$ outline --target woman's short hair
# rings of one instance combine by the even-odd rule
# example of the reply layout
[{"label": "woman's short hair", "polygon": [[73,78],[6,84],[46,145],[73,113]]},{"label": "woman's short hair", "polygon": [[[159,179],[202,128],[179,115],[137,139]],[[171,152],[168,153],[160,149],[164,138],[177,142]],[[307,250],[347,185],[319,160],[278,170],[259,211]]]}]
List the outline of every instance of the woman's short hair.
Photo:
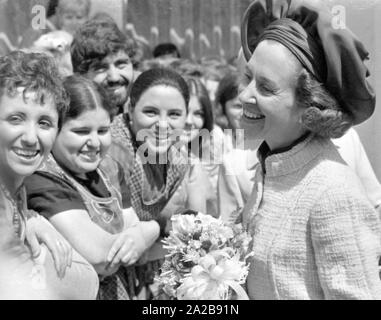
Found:
[{"label": "woman's short hair", "polygon": [[206,129],[212,132],[214,124],[212,104],[210,100],[208,92],[206,88],[199,78],[195,77],[185,77],[186,81],[188,85],[190,96],[195,96],[199,102],[201,106],[204,116],[204,124],[202,129]]},{"label": "woman's short hair", "polygon": [[301,120],[304,127],[310,131],[320,136],[327,138],[340,138],[353,124],[353,117],[341,108],[340,104],[316,78],[304,69],[303,69],[298,77],[296,87],[296,101],[298,106],[306,109],[303,114]]},{"label": "woman's short hair", "polygon": [[226,112],[226,103],[231,100],[235,99],[238,96],[239,80],[238,72],[233,71],[227,74],[223,77],[219,83],[216,93],[215,101],[216,119],[216,124],[218,125],[223,129],[231,129],[232,127],[228,119]]},{"label": "woman's short hair", "polygon": [[17,88],[23,88],[23,95],[25,99],[26,93],[31,92],[36,93],[36,102],[42,105],[45,103],[47,97],[51,97],[55,103],[59,117],[58,126],[60,128],[62,122],[62,118],[68,106],[69,101],[65,90],[62,85],[62,79],[54,59],[43,53],[28,53],[21,51],[13,51],[7,55],[0,57],[0,100],[4,94],[14,97],[17,93]]},{"label": "woman's short hair", "polygon": [[171,69],[167,68],[154,68],[143,72],[140,74],[132,85],[130,93],[130,105],[133,110],[144,92],[153,87],[162,85],[172,87],[178,90],[184,99],[186,108],[188,112],[189,92],[187,84],[183,78],[175,71]]},{"label": "woman's short hair", "polygon": [[70,101],[68,109],[63,118],[63,124],[70,119],[74,119],[81,115],[84,111],[93,110],[99,107],[107,111],[110,116],[110,120],[112,121],[116,111],[112,105],[105,89],[93,81],[78,75],[73,75],[66,78],[63,83],[64,87],[68,94]]}]

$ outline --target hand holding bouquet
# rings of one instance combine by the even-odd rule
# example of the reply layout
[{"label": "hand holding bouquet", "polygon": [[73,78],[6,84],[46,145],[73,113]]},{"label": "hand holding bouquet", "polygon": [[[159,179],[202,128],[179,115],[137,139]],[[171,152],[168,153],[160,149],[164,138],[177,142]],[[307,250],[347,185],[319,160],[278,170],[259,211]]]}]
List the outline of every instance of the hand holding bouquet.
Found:
[{"label": "hand holding bouquet", "polygon": [[161,269],[161,274],[155,279],[162,291],[172,299],[187,300],[211,300],[248,299],[247,295],[241,285],[245,283],[248,272],[248,266],[246,262],[248,249],[251,238],[239,225],[227,226],[222,221],[199,212],[197,215],[175,215],[171,218],[172,222],[172,230],[167,238],[163,240],[164,246],[169,252]]}]

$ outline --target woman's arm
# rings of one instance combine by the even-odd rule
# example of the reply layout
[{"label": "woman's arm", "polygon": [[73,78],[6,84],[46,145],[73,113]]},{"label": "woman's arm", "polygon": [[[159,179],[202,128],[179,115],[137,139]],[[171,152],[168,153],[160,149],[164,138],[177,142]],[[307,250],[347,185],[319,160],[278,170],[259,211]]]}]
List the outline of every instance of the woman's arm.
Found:
[{"label": "woman's arm", "polygon": [[[109,261],[107,259],[108,254],[114,242],[120,235],[118,234],[110,234],[94,223],[90,218],[87,211],[83,210],[69,210],[53,215],[50,219],[50,221],[55,228],[64,236],[73,247],[77,251],[94,267],[98,274],[105,275],[109,275],[115,272],[119,266],[114,266],[114,269],[109,268]],[[134,246],[130,242],[129,247],[130,250],[134,250]]]},{"label": "woman's arm", "polygon": [[[126,228],[120,234],[111,234],[107,232],[93,222],[85,210],[70,210],[56,214],[50,218],[50,221],[56,228],[83,257],[93,265],[98,274],[105,275],[109,275],[115,272],[119,268],[120,264],[130,265],[137,261],[146,249],[150,247],[159,235],[159,227],[156,221],[140,222],[136,223],[136,221],[130,226]],[[131,210],[128,218],[127,215],[128,212],[124,211],[125,221],[131,222]]]},{"label": "woman's arm", "polygon": [[145,249],[148,249],[157,239],[159,235],[160,231],[160,227],[157,221],[152,220],[150,221],[140,221],[134,209],[132,207],[123,209],[124,230],[126,230],[130,228],[137,227],[137,230],[142,234],[144,239]]},{"label": "woman's arm", "polygon": [[344,183],[335,188],[327,190],[320,196],[316,203],[310,218],[312,243],[314,250],[316,264],[320,282],[326,299],[381,299],[381,282],[379,277],[378,262],[381,247],[380,240],[381,229],[378,215],[364,196],[357,190],[352,190],[349,183]]},{"label": "woman's arm", "polygon": [[[106,260],[111,261],[110,268],[116,266],[121,263],[126,266],[133,264],[143,255],[143,253],[153,245],[159,236],[160,232],[160,227],[157,221],[140,221],[132,207],[127,209],[123,209],[123,215],[125,226],[124,232],[119,236],[113,244]],[[133,251],[128,249],[125,244],[126,240],[128,237],[136,243],[137,250]]]}]

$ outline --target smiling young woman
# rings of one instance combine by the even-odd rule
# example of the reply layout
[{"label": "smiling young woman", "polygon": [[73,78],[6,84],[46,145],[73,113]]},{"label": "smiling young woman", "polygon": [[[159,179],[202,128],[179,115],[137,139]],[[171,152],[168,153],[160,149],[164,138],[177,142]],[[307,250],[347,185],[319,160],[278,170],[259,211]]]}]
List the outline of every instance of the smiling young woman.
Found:
[{"label": "smiling young woman", "polygon": [[67,98],[56,66],[50,58],[42,54],[13,52],[8,55],[0,58],[0,220],[2,239],[0,243],[0,254],[5,261],[1,262],[6,272],[12,272],[13,283],[2,283],[0,293],[2,297],[12,299],[94,299],[98,290],[98,281],[95,271],[90,264],[85,261],[53,227],[50,223],[27,208],[27,202],[24,182],[26,177],[30,176],[39,168],[50,152],[61,124],[62,115],[67,106]]}]

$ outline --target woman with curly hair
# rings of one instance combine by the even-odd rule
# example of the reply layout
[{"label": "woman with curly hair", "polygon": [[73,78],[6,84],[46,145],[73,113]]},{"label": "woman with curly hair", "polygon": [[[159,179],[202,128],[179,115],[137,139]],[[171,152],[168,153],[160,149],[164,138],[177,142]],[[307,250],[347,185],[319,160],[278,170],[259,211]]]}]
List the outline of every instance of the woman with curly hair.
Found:
[{"label": "woman with curly hair", "polygon": [[6,299],[95,299],[98,289],[98,279],[95,271],[90,264],[75,251],[71,247],[62,235],[46,220],[27,208],[26,193],[24,183],[25,178],[33,174],[45,160],[50,152],[61,124],[62,117],[67,107],[68,99],[54,61],[44,54],[15,52],[0,58],[0,228],[0,251],[2,270],[0,276],[0,297]]},{"label": "woman with curly hair", "polygon": [[254,188],[242,215],[243,224],[253,236],[251,263],[246,285],[251,299],[381,299],[381,284],[379,276],[378,263],[381,251],[380,236],[381,231],[379,217],[364,192],[357,177],[344,161],[330,139],[342,136],[350,127],[366,120],[372,115],[375,105],[375,96],[367,78],[369,73],[363,61],[369,56],[361,42],[348,29],[334,29],[331,24],[332,15],[320,1],[277,0],[253,1],[245,13],[241,31],[243,51],[247,62],[244,73],[245,89],[239,94],[243,107],[243,125],[246,134],[264,139],[258,150],[259,164],[254,177]]}]

